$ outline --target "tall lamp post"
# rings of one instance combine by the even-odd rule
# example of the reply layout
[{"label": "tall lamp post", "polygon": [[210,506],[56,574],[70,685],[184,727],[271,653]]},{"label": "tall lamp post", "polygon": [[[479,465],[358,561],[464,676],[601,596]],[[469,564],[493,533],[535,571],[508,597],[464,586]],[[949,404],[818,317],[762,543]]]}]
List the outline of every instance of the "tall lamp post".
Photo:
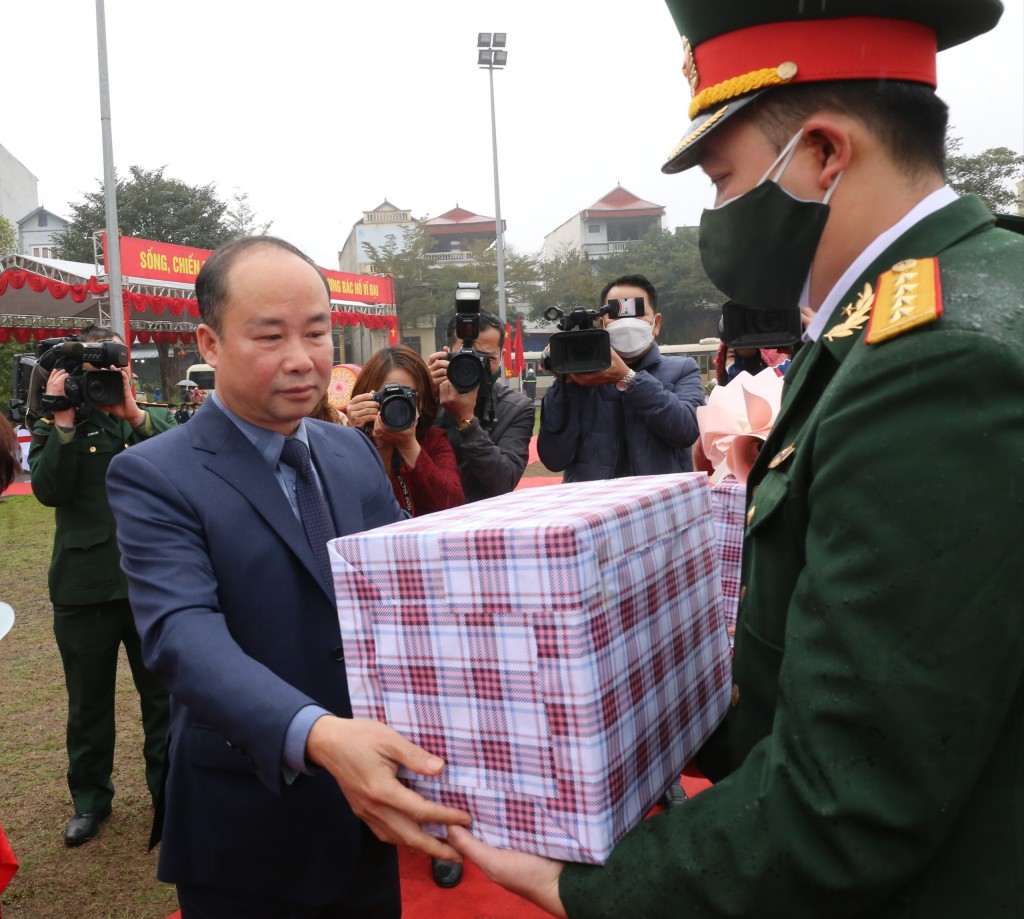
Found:
[{"label": "tall lamp post", "polygon": [[478,33],[478,66],[482,69],[487,69],[489,73],[491,112],[492,140],[497,250],[497,288],[500,320],[504,329],[506,322],[505,267],[504,257],[503,228],[501,215],[495,109],[493,72],[502,69],[507,65],[506,33]]},{"label": "tall lamp post", "polygon": [[106,224],[106,257],[108,270],[109,298],[109,309],[112,331],[130,346],[130,342],[126,336],[122,289],[118,221],[116,197],[116,178],[114,169],[109,88],[104,1],[96,0],[97,37],[104,180],[104,189]]}]

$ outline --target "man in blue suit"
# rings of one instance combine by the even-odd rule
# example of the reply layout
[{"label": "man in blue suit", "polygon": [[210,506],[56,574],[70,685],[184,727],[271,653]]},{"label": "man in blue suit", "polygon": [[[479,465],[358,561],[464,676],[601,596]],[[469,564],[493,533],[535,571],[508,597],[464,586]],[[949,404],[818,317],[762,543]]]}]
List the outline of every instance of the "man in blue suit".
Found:
[{"label": "man in blue suit", "polygon": [[[326,390],[333,356],[328,288],[320,272],[300,251],[278,239],[259,237],[231,242],[210,256],[195,284],[202,322],[196,331],[200,351],[217,372],[217,391],[191,421],[154,449],[132,448],[111,463],[108,484],[145,661],[172,693],[172,711],[158,878],[177,884],[183,919],[274,917],[399,916],[401,908],[395,843],[411,844],[439,858],[459,858],[449,846],[421,832],[418,823],[467,823],[468,814],[429,803],[396,781],[398,764],[427,775],[439,772],[444,764],[379,722],[352,717],[325,539],[390,523],[402,517],[375,449],[362,432],[305,418]],[[308,457],[293,469],[293,451]]]}]

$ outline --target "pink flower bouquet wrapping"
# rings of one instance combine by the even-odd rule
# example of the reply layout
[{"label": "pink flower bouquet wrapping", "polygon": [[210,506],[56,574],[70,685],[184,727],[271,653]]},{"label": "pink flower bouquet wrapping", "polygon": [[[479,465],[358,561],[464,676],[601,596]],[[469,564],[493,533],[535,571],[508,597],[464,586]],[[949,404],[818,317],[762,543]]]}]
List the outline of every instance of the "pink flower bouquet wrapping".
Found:
[{"label": "pink flower bouquet wrapping", "polygon": [[773,424],[781,403],[783,380],[773,368],[767,368],[755,375],[742,371],[729,384],[716,386],[711,392],[707,405],[698,408],[696,412],[703,452],[714,469],[711,482],[717,483],[731,474],[740,482],[745,483],[750,470]]}]

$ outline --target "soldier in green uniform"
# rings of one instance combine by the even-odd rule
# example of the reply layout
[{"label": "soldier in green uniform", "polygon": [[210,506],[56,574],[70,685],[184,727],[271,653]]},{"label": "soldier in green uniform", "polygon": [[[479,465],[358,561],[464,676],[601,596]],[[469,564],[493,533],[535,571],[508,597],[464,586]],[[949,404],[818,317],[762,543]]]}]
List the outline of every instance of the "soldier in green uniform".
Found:
[{"label": "soldier in green uniform", "polygon": [[[167,408],[138,406],[132,395],[125,369],[124,401],[117,405],[58,409],[35,423],[29,457],[33,492],[42,504],[56,508],[56,529],[49,576],[49,591],[54,610],[54,632],[63,662],[68,698],[67,747],[69,766],[67,775],[74,811],[65,831],[65,845],[78,846],[90,840],[110,813],[114,789],[111,779],[115,740],[114,698],[119,647],[123,642],[141,703],[147,783],[154,800],[160,789],[169,716],[168,696],[158,680],[144,667],[115,537],[115,523],[108,501],[104,477],[111,459],[129,446],[176,425]],[[55,368],[47,378],[46,393],[63,397],[67,371]],[[92,326],[82,332],[82,342],[111,340],[111,330]]]},{"label": "soldier in green uniform", "polygon": [[680,807],[646,820],[624,837],[603,867],[569,865],[491,849],[455,828],[449,840],[496,879],[558,915],[577,917],[1024,917],[1024,515],[1024,239],[999,228],[977,197],[957,197],[943,182],[944,105],[934,93],[936,52],[994,27],[1002,9],[997,0],[735,0],[668,0],[685,44],[693,123],[665,169],[703,168],[716,188],[716,206],[701,221],[701,253],[710,278],[730,297],[751,307],[805,306],[815,313],[787,376],[780,415],[750,475],[731,710],[699,760],[716,784]]}]

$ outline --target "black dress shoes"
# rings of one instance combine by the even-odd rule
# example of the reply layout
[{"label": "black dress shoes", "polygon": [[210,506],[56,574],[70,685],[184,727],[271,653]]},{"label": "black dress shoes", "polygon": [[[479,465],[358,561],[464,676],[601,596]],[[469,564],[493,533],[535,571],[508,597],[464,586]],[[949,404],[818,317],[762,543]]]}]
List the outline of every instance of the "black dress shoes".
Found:
[{"label": "black dress shoes", "polygon": [[667,789],[659,802],[663,808],[668,809],[678,807],[684,804],[687,799],[686,793],[678,781]]},{"label": "black dress shoes", "polygon": [[101,823],[110,814],[100,817],[92,813],[75,813],[69,821],[65,830],[64,839],[65,845],[69,847],[79,846],[87,842],[97,834]]},{"label": "black dress shoes", "polygon": [[463,867],[461,863],[432,858],[432,876],[435,884],[442,888],[453,888],[461,882],[463,875]]}]

